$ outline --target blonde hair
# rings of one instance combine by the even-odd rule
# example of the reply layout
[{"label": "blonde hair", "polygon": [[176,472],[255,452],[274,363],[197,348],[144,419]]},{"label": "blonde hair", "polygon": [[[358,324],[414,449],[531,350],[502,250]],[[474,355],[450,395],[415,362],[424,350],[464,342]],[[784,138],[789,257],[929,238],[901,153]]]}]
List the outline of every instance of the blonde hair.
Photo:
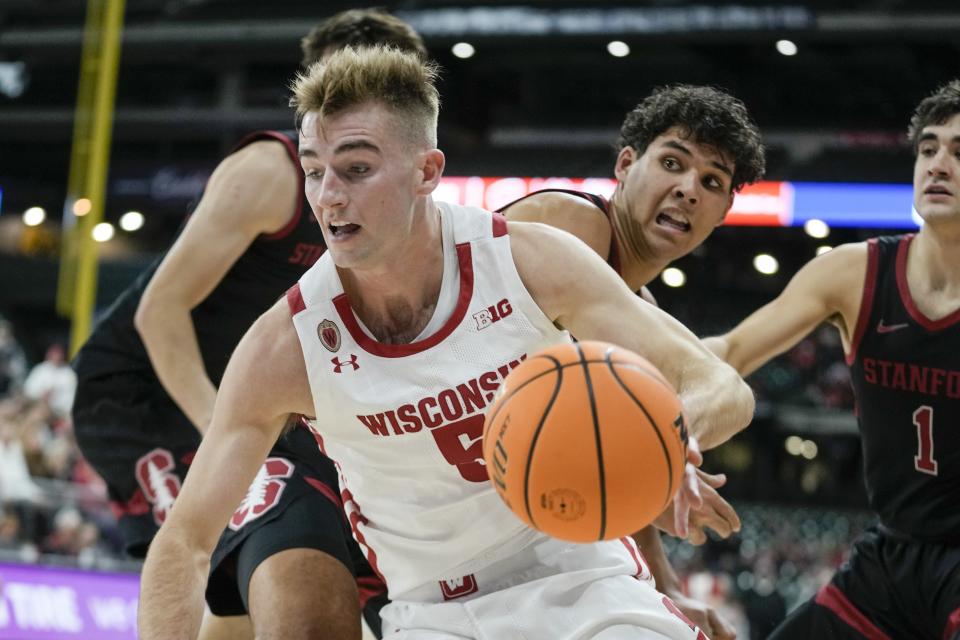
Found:
[{"label": "blonde hair", "polygon": [[411,133],[425,139],[429,146],[436,147],[436,132],[439,107],[439,94],[435,86],[439,68],[435,63],[423,60],[417,55],[391,47],[375,46],[358,48],[348,47],[333,53],[323,61],[314,64],[305,72],[299,73],[293,83],[290,104],[296,111],[298,129],[307,112],[316,112],[321,121],[343,110],[369,102],[380,103],[409,122]]}]

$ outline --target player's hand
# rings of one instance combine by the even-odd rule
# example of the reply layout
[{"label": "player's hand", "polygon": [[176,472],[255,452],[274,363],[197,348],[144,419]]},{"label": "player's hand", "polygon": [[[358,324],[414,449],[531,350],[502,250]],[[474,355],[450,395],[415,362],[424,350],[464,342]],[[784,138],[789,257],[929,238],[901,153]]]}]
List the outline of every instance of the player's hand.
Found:
[{"label": "player's hand", "polygon": [[705,603],[689,597],[678,591],[673,591],[666,594],[683,613],[688,617],[690,621],[702,630],[706,636],[713,640],[735,640],[736,634],[734,627],[727,621],[712,607]]},{"label": "player's hand", "polygon": [[689,519],[689,528],[687,539],[691,544],[698,545],[703,544],[707,539],[705,529],[709,528],[716,532],[721,538],[728,538],[732,533],[740,531],[741,523],[735,509],[715,490],[726,484],[726,476],[722,474],[712,475],[705,472],[701,469],[696,469],[702,502],[701,507],[690,510]]},{"label": "player's hand", "polygon": [[685,466],[680,488],[674,496],[671,507],[653,523],[662,529],[664,524],[669,526],[669,517],[663,518],[672,509],[672,530],[664,529],[677,537],[686,538],[688,534],[689,517],[691,510],[700,509],[702,505],[702,499],[700,491],[700,484],[697,473],[697,468],[703,461],[696,439],[691,436],[688,441],[687,454],[687,462]]}]

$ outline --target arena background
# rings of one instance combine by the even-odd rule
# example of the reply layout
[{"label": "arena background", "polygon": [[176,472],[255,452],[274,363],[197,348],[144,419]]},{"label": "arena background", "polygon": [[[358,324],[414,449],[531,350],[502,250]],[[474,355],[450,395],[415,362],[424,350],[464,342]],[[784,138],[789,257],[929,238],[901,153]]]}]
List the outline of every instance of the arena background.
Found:
[{"label": "arena background", "polygon": [[[609,189],[617,128],[626,111],[656,86],[680,81],[723,86],[746,102],[765,136],[769,182],[742,194],[728,225],[651,288],[663,307],[702,335],[723,331],[781,290],[793,273],[822,247],[916,228],[910,209],[911,153],[904,136],[911,107],[939,84],[960,75],[960,9],[955,0],[927,2],[896,0],[719,3],[690,5],[670,0],[648,3],[488,1],[481,6],[454,0],[411,0],[381,3],[418,28],[443,70],[440,139],[448,159],[443,197],[495,206],[545,182],[515,178],[568,178],[597,190]],[[69,348],[71,322],[55,310],[63,229],[77,225],[67,187],[86,3],[79,0],[0,0],[0,505],[0,638],[133,638],[137,566],[125,559],[100,482],[79,456],[69,425],[70,373],[58,362],[56,344]],[[291,126],[285,87],[299,64],[298,40],[318,19],[357,4],[331,1],[127,0],[104,210],[96,305],[101,310],[168,244],[219,158],[248,130]],[[759,638],[828,578],[854,536],[868,524],[850,386],[836,332],[824,328],[750,378],[759,400],[754,426],[706,456],[705,468],[730,476],[727,493],[745,521],[741,534],[697,548],[668,542],[670,554],[692,594],[721,604],[744,638]]]}]

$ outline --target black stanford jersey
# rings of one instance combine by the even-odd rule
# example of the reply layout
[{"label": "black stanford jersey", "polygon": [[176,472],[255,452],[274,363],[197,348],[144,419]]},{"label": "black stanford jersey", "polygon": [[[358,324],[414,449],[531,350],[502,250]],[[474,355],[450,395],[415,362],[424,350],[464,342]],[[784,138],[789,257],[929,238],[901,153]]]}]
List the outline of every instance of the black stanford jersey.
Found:
[{"label": "black stanford jersey", "polygon": [[909,291],[906,276],[906,258],[912,235],[874,238],[868,242],[868,263],[861,308],[848,358],[855,393],[864,457],[866,484],[870,506],[879,514],[882,524],[921,540],[960,543],[960,352],[960,309],[939,320],[930,320],[918,309]]},{"label": "black stanford jersey", "polygon": [[[241,338],[256,319],[284,294],[326,250],[322,233],[304,196],[304,179],[298,162],[296,132],[261,131],[245,136],[235,150],[259,140],[277,140],[284,144],[290,156],[290,169],[299,175],[299,193],[298,204],[287,226],[274,233],[257,237],[233,265],[211,293],[191,313],[207,374],[218,387],[229,357]],[[134,325],[134,315],[144,291],[163,258],[162,255],[124,291],[106,312],[79,353],[75,364],[79,377],[87,379],[108,375],[134,374],[138,379],[157,381],[144,346]],[[218,239],[210,238],[210,244]]]}]

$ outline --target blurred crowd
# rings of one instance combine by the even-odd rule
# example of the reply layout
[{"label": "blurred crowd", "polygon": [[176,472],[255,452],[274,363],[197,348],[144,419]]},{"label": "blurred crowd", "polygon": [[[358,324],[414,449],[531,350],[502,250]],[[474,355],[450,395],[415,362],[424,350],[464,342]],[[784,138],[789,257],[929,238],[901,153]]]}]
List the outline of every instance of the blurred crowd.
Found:
[{"label": "blurred crowd", "polygon": [[82,458],[73,436],[70,411],[76,386],[76,378],[66,359],[64,347],[59,344],[49,345],[43,360],[30,366],[8,322],[0,318],[0,559],[35,561],[42,555],[64,558],[67,562],[90,566],[102,558],[118,558],[122,548],[114,520],[110,512],[103,482]]},{"label": "blurred crowd", "polygon": [[[73,435],[69,412],[77,382],[61,344],[51,344],[43,360],[31,365],[18,344],[10,324],[0,318],[0,560],[70,563],[85,567],[110,567],[123,557],[122,542],[108,503],[104,484],[80,454]],[[851,540],[871,522],[867,512],[734,503],[743,521],[743,531],[726,541],[711,540],[699,548],[665,538],[667,550],[691,595],[716,604],[739,629],[741,638],[762,638],[790,610],[823,585],[843,559]],[[847,411],[852,405],[849,378],[835,330],[825,327],[752,376],[751,381],[761,403],[785,403]]]}]

